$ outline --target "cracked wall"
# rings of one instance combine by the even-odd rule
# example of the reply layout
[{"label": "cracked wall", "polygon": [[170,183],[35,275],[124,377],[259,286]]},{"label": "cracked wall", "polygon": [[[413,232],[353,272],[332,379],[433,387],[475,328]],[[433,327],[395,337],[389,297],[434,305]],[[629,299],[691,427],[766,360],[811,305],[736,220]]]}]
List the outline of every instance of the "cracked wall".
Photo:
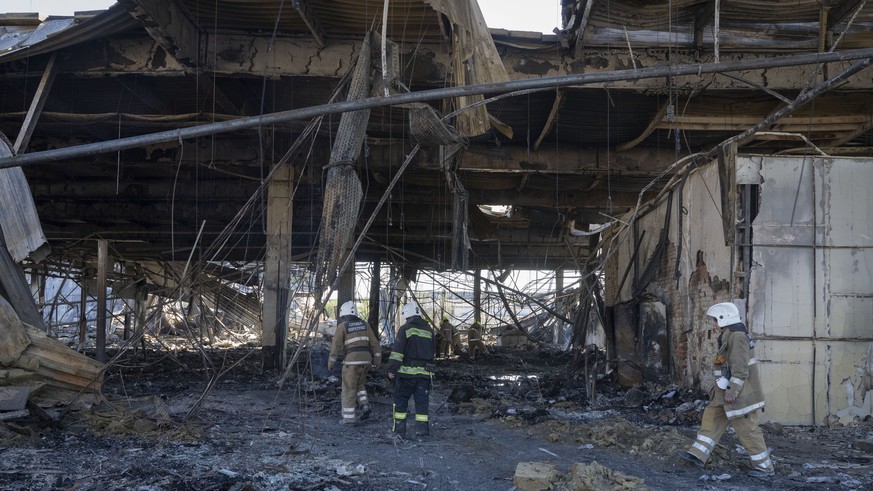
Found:
[{"label": "cracked wall", "polygon": [[[670,375],[684,385],[708,391],[712,384],[711,367],[717,344],[705,318],[705,310],[720,301],[736,301],[757,343],[756,352],[768,404],[763,418],[787,424],[830,424],[837,421],[846,423],[870,414],[873,406],[873,243],[873,194],[866,189],[873,180],[872,159],[846,159],[754,156],[737,158],[738,184],[758,184],[759,211],[753,222],[752,265],[748,300],[741,298],[741,276],[734,276],[741,254],[725,244],[720,211],[720,186],[715,163],[705,165],[690,175],[680,193],[637,220],[634,228],[628,229],[607,266],[606,304],[613,306],[634,300],[664,303],[669,344]],[[634,287],[653,256],[663,227],[669,226],[667,253],[660,258],[654,275],[635,296]],[[634,353],[636,364],[656,359],[647,344],[635,340],[643,349]]]}]

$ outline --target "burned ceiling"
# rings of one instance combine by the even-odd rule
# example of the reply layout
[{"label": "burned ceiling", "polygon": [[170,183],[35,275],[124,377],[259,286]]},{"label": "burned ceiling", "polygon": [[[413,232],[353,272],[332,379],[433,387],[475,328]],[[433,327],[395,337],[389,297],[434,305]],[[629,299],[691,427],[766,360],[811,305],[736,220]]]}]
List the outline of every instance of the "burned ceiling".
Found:
[{"label": "burned ceiling", "polygon": [[[386,190],[415,145],[404,107],[372,107],[362,155],[354,164],[365,194],[358,218],[358,231],[374,212],[376,217],[357,255],[360,261],[400,254],[407,262],[432,261],[438,267],[449,267],[458,218],[453,210],[452,173],[469,193],[467,220],[471,265],[526,268],[577,267],[593,246],[588,236],[573,233],[609,221],[655,193],[667,181],[671,164],[758,125],[758,131],[744,142],[743,151],[763,154],[814,152],[873,156],[873,74],[861,69],[801,104],[791,103],[857,62],[869,64],[873,42],[873,8],[857,1],[724,2],[716,13],[714,1],[626,1],[562,0],[564,25],[553,35],[477,28],[477,8],[445,0],[391,0],[382,29],[383,2],[323,1],[196,2],[192,0],[123,0],[108,10],[42,20],[30,14],[0,15],[0,130],[14,142],[29,125],[29,112],[50,71],[54,74],[26,145],[0,162],[5,167],[30,154],[34,160],[23,166],[46,236],[55,254],[93,254],[93,238],[109,239],[116,257],[129,260],[182,259],[257,261],[264,259],[265,207],[262,184],[272,168],[302,136],[311,119],[283,121],[72,156],[40,159],[48,151],[227,122],[344,100],[345,80],[369,28],[386,37],[386,61],[396,65],[397,85],[411,92],[579,74],[622,74],[608,81],[518,91],[492,99],[485,111],[450,119],[468,139],[448,170],[440,147],[422,148],[389,194]],[[341,116],[328,113],[289,161],[294,169],[292,258],[304,262],[311,257],[321,222],[327,165]],[[426,101],[443,117],[475,99],[435,98]],[[706,70],[640,78],[638,70],[706,65]],[[486,215],[475,205],[511,205],[509,216]],[[805,55],[795,64],[766,66],[770,59]],[[792,110],[771,124],[759,124],[787,106]],[[832,55],[832,63],[817,63],[816,54]]]}]

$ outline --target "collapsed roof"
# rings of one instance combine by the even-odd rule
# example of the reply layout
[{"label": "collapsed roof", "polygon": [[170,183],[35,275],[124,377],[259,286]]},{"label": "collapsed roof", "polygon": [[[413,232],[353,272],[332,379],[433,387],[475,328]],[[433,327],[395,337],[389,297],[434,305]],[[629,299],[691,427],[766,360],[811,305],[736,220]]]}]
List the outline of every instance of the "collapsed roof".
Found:
[{"label": "collapsed roof", "polygon": [[[34,13],[0,15],[0,129],[11,141],[15,156],[0,158],[0,166],[22,165],[44,233],[55,254],[93,255],[93,238],[110,239],[115,257],[132,260],[258,261],[265,256],[265,178],[284,155],[293,167],[292,258],[305,262],[313,257],[324,205],[325,169],[342,115],[326,112],[318,125],[306,130],[313,116],[259,122],[256,117],[319,106],[345,97],[345,82],[369,30],[385,36],[384,47],[374,43],[374,85],[382,74],[394,94],[493,84],[485,96],[423,98],[442,118],[488,96],[488,103],[446,119],[464,136],[462,148],[432,145],[415,154],[392,192],[386,192],[416,143],[405,106],[372,106],[362,154],[353,164],[364,188],[356,231],[375,215],[356,259],[390,258],[451,269],[460,234],[471,267],[577,268],[595,246],[596,229],[653,195],[669,178],[672,164],[754,127],[740,151],[766,154],[802,152],[873,155],[873,82],[869,71],[857,71],[800,104],[793,102],[857,62],[869,64],[873,42],[873,9],[858,1],[726,2],[680,0],[651,2],[562,0],[564,25],[552,35],[486,28],[476,5],[442,0],[391,0],[382,26],[383,2],[321,1],[197,2],[193,0],[123,0],[108,10],[40,20]],[[555,77],[554,88],[502,90],[499,84],[550,78]],[[466,217],[456,211],[458,189],[468,192]],[[580,76],[578,85],[559,82],[565,76]],[[147,143],[114,144],[141,136]],[[766,119],[786,107],[780,120]],[[496,205],[509,213],[488,213]],[[202,135],[182,137],[199,128]]]}]

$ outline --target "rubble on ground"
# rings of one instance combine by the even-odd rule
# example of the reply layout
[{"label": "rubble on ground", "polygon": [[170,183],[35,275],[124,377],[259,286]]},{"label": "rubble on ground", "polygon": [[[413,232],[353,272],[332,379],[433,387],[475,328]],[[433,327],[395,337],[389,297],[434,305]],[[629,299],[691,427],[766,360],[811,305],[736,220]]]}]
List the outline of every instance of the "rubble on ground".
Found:
[{"label": "rubble on ground", "polygon": [[[327,490],[370,489],[529,489],[548,482],[552,489],[669,489],[727,484],[735,488],[766,489],[745,475],[749,457],[737,451],[736,436],[727,432],[704,470],[675,461],[674,454],[692,442],[706,400],[701,394],[648,382],[629,395],[608,372],[597,373],[593,387],[568,356],[528,348],[498,347],[474,363],[461,358],[439,359],[431,399],[432,438],[423,441],[394,439],[388,434],[393,389],[382,368],[371,372],[366,383],[375,415],[354,429],[339,426],[339,370],[327,371],[323,340],[307,345],[286,388],[277,391],[275,374],[263,372],[251,346],[227,349],[185,350],[179,341],[173,351],[131,350],[107,374],[101,391],[104,399],[64,409],[57,422],[42,421],[33,415],[0,424],[1,477],[11,490],[68,488],[87,489],[123,488],[151,490],[190,489],[264,490],[281,488]],[[858,490],[873,485],[868,469],[873,459],[865,444],[873,438],[873,425],[863,422],[829,427],[785,427],[771,422],[763,425],[776,464],[778,479],[767,485],[774,489],[800,489],[824,486]],[[547,479],[522,479],[522,463],[543,462],[555,466]]]}]

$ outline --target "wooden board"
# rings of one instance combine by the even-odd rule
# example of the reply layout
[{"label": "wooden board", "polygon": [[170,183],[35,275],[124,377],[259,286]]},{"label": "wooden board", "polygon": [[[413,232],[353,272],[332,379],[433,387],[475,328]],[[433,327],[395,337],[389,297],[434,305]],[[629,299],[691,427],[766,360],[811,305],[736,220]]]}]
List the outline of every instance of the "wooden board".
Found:
[{"label": "wooden board", "polygon": [[[105,365],[71,349],[59,342],[46,336],[35,328],[26,324],[22,324],[30,343],[15,362],[15,366],[21,369],[15,376],[15,383],[19,383],[22,379],[22,371],[34,374],[33,379],[55,387],[77,391],[84,389],[88,392],[99,392],[103,378],[102,371]],[[4,370],[0,375],[4,375],[0,379],[7,378],[13,370]]]}]

